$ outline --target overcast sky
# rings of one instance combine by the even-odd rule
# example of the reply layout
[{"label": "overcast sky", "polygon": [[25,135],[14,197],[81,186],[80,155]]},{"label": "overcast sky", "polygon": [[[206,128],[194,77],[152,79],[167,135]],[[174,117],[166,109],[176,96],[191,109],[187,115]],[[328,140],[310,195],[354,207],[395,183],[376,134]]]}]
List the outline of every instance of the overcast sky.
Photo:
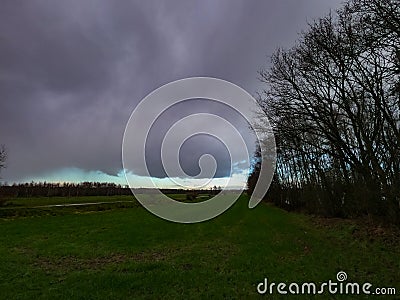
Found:
[{"label": "overcast sky", "polygon": [[[294,43],[299,32],[313,19],[339,7],[341,0],[312,0],[216,1],[93,1],[87,0],[49,1],[33,0],[27,1],[3,0],[0,11],[0,144],[5,144],[8,150],[7,168],[0,173],[3,180],[8,182],[38,180],[74,181],[91,180],[124,182],[121,176],[121,144],[125,126],[133,109],[147,94],[164,84],[182,78],[196,76],[211,76],[231,81],[253,94],[262,87],[257,79],[257,71],[269,63],[268,57],[278,47],[288,47]],[[152,132],[147,160],[153,176],[162,179],[165,175],[160,164],[158,145],[166,127],[190,112],[214,112],[231,119],[244,132],[247,125],[223,108],[206,101],[193,101],[168,111]],[[181,149],[182,166],[191,176],[199,172],[197,158],[203,153],[212,153],[218,161],[217,177],[229,176],[230,165],[223,145],[208,137],[196,137]],[[245,139],[251,144],[251,136]]]}]

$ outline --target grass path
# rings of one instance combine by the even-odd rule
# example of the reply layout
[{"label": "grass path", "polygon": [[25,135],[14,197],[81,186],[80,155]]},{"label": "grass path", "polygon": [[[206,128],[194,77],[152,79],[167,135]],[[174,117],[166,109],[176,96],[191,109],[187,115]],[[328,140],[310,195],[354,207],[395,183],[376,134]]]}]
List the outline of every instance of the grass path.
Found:
[{"label": "grass path", "polygon": [[[375,286],[395,286],[400,293],[400,248],[398,239],[370,238],[362,226],[352,222],[340,221],[328,225],[322,224],[305,215],[289,213],[268,205],[261,205],[251,211],[247,207],[247,198],[243,197],[235,206],[221,216],[211,221],[198,224],[176,224],[159,219],[140,207],[99,212],[78,212],[62,215],[7,219],[0,219],[0,299],[137,299],[188,299],[195,298],[238,299],[259,298],[255,286],[267,276],[270,281],[301,282],[334,280],[338,271],[344,270],[353,282],[370,282]],[[287,296],[269,295],[267,299],[298,299],[293,295]],[[336,299],[332,296],[326,295],[318,299]],[[354,299],[371,299],[364,296],[355,296]],[[338,299],[352,299],[348,295]]]},{"label": "grass path", "polygon": [[13,198],[6,202],[6,207],[16,208],[39,207],[49,207],[58,205],[77,204],[81,204],[81,205],[85,202],[90,203],[94,203],[98,204],[103,203],[122,202],[131,201],[135,199],[131,196],[92,196],[88,197],[47,197],[17,198]]}]

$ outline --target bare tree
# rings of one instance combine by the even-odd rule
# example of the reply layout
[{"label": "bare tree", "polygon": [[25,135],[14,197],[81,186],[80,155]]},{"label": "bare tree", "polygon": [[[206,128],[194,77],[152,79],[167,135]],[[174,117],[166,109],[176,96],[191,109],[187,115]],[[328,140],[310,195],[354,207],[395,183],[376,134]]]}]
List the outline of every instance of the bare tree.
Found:
[{"label": "bare tree", "polygon": [[0,170],[6,167],[6,162],[5,164],[7,157],[7,153],[6,149],[4,145],[1,145],[0,148]]},{"label": "bare tree", "polygon": [[399,192],[400,182],[400,70],[399,65],[400,51],[399,24],[400,6],[397,0],[350,0],[343,8],[311,23],[307,31],[303,32],[295,46],[288,50],[280,49],[273,55],[271,68],[260,71],[260,77],[266,86],[259,100],[269,117],[275,132],[277,144],[277,180],[284,194],[278,202],[296,206],[304,206],[316,212],[332,215],[349,215],[363,213],[383,215],[400,220]]}]

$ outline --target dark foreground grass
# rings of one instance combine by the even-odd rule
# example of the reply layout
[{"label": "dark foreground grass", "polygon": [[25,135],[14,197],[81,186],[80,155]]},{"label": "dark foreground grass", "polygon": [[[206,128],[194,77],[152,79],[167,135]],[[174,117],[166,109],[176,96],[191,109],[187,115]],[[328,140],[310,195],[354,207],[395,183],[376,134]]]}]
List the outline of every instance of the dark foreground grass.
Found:
[{"label": "dark foreground grass", "polygon": [[[243,196],[234,206],[220,217],[204,223],[187,225],[168,222],[155,217],[141,207],[111,209],[104,211],[74,211],[66,214],[0,219],[0,298],[5,299],[153,299],[231,298],[246,299],[259,297],[255,286],[266,277],[273,282],[302,282],[336,280],[336,272],[343,270],[348,274],[348,282],[370,282],[376,287],[395,287],[400,297],[400,247],[397,238],[383,238],[378,234],[372,239],[362,225],[344,220],[328,224],[304,215],[289,213],[268,205],[263,204],[252,210],[247,209],[247,198]],[[325,294],[318,299],[369,299],[372,297],[347,295],[341,297]],[[281,296],[268,294],[267,299],[298,299],[293,295]],[[300,297],[307,300],[313,296]]]}]

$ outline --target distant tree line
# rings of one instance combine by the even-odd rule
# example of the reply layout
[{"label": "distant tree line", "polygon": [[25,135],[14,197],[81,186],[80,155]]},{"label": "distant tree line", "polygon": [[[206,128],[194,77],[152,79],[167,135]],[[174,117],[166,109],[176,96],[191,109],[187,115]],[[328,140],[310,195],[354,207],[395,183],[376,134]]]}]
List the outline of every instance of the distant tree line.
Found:
[{"label": "distant tree line", "polygon": [[114,183],[86,182],[78,183],[58,183],[36,182],[32,182],[30,183],[25,183],[9,185],[4,185],[0,186],[0,195],[10,197],[55,197],[53,196],[64,197],[89,196],[103,196],[126,195],[130,195],[132,194],[130,189]]},{"label": "distant tree line", "polygon": [[[340,10],[312,22],[291,49],[279,49],[272,56],[270,68],[262,70],[259,74],[265,86],[258,99],[268,116],[273,127],[277,146],[277,169],[267,198],[288,209],[300,209],[329,216],[351,217],[366,214],[380,216],[389,221],[400,223],[400,0],[349,0]],[[248,188],[251,193],[258,175],[260,154],[258,150],[253,168],[248,181]]]},{"label": "distant tree line", "polygon": [[[119,184],[103,182],[62,183],[33,182],[28,183],[22,183],[9,185],[7,184],[0,185],[0,198],[25,197],[68,197],[91,196],[105,196],[128,195],[132,195],[131,189],[127,186],[123,186]],[[173,189],[161,189],[160,191],[165,194],[201,194],[217,194],[222,189],[215,186],[209,189],[197,190]],[[156,193],[159,189],[141,188],[136,188],[134,192],[143,193]]]}]

